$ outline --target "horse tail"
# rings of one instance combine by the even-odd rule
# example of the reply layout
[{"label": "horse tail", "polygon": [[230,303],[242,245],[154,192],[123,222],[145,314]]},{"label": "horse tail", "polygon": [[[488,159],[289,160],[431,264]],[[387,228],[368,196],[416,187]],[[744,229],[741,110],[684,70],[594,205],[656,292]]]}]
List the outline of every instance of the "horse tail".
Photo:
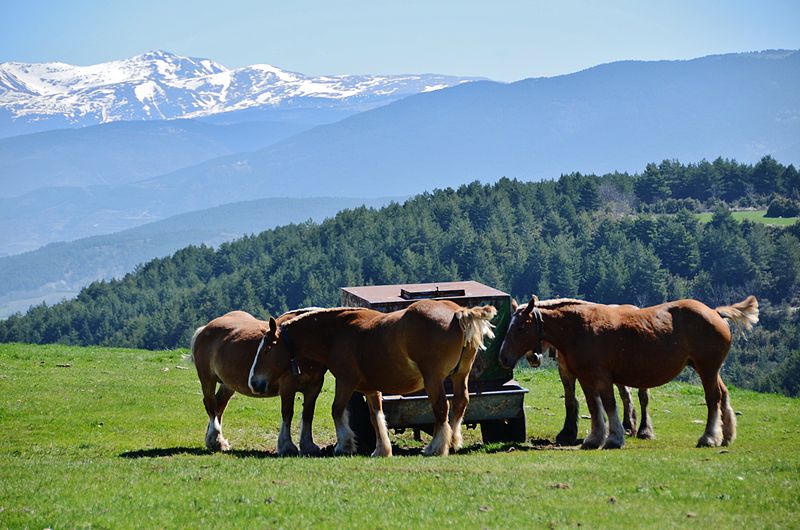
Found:
[{"label": "horse tail", "polygon": [[489,321],[496,315],[497,311],[495,307],[491,306],[480,306],[469,308],[460,308],[456,311],[455,316],[464,335],[464,346],[469,346],[476,350],[486,350],[483,340],[484,336],[491,338],[495,336],[492,330],[494,327]]},{"label": "horse tail", "polygon": [[744,300],[738,303],[727,306],[721,306],[714,309],[722,318],[731,322],[742,335],[751,330],[754,324],[758,323],[759,317],[759,305],[755,296],[751,295]]},{"label": "horse tail", "polygon": [[191,338],[190,343],[190,353],[188,357],[189,362],[194,364],[195,360],[195,344],[197,339],[200,334],[205,328],[207,326],[201,326],[196,329]]}]

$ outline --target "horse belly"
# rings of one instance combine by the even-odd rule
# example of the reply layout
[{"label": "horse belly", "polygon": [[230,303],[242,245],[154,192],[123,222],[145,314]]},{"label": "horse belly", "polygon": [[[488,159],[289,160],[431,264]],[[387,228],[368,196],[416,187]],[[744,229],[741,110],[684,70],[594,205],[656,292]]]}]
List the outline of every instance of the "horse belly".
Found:
[{"label": "horse belly", "polygon": [[639,356],[629,356],[617,364],[612,370],[614,383],[636,388],[651,388],[661,386],[675,379],[683,369],[686,363],[685,357],[664,358]]},{"label": "horse belly", "polygon": [[405,361],[384,359],[382,363],[371,363],[363,368],[363,379],[357,390],[364,391],[378,391],[388,394],[404,394],[414,392],[425,387],[421,373],[414,362],[409,360]]}]

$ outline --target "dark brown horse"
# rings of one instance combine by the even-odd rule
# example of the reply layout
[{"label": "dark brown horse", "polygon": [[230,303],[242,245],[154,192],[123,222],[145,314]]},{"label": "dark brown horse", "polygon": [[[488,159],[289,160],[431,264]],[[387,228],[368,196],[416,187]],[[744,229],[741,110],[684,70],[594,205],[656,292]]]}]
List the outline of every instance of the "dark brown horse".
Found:
[{"label": "dark brown horse", "polygon": [[[299,365],[302,375],[297,377],[289,373],[272,381],[268,388],[255,393],[249,386],[250,370],[256,360],[270,345],[266,343],[270,325],[276,326],[310,310],[303,309],[284,313],[276,320],[262,321],[243,311],[233,311],[215,319],[195,331],[191,344],[192,359],[196,367],[204,396],[203,400],[209,419],[205,442],[207,448],[213,451],[227,451],[231,446],[223,436],[221,429],[222,416],[231,397],[236,392],[252,397],[281,397],[282,423],[278,440],[278,454],[284,456],[319,453],[319,448],[313,441],[311,428],[315,404],[324,380],[325,369],[320,364],[304,359]],[[299,452],[292,440],[291,431],[295,395],[299,390],[304,396]]]},{"label": "dark brown horse", "polygon": [[[583,448],[620,448],[624,443],[624,430],[617,415],[613,383],[638,388],[650,388],[662,385],[674,379],[688,363],[695,368],[703,384],[708,412],[705,432],[698,441],[697,446],[718,446],[732,443],[736,435],[736,419],[730,404],[728,391],[719,374],[731,344],[730,321],[740,330],[749,330],[758,320],[758,302],[753,295],[736,304],[712,309],[695,300],[682,300],[640,309],[633,306],[610,306],[566,299],[541,302],[534,296],[527,305],[516,310],[500,352],[500,363],[511,367],[524,355],[535,357],[541,353],[543,346],[556,348],[569,372],[575,375],[582,386],[592,418],[591,432],[583,442]],[[602,411],[603,407],[610,423],[609,433]]]},{"label": "dark brown horse", "polygon": [[[377,440],[373,456],[391,456],[392,451],[381,403],[382,393],[405,394],[423,389],[427,392],[435,417],[433,439],[423,451],[424,455],[447,455],[452,447],[455,451],[462,446],[461,424],[468,401],[468,377],[478,349],[483,348],[483,336],[493,337],[489,320],[497,314],[494,306],[463,308],[450,301],[419,300],[402,310],[388,313],[362,308],[337,308],[308,312],[284,323],[269,341],[275,344],[253,364],[250,386],[260,392],[291,369],[293,360],[308,359],[328,368],[337,379],[332,413],[337,435],[335,454],[353,454],[356,449],[354,433],[350,428],[345,408],[354,390],[366,395]],[[451,417],[448,425],[448,405],[443,382],[451,375],[454,393]]]}]

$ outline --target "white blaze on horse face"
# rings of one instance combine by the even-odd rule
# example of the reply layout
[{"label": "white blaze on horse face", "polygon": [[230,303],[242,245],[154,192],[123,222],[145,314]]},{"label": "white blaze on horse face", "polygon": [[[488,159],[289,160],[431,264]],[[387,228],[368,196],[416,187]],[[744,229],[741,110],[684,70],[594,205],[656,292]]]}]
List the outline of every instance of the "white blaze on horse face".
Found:
[{"label": "white blaze on horse face", "polygon": [[260,354],[263,348],[266,337],[266,333],[262,338],[257,349],[251,368],[249,372],[248,379],[247,383],[250,390],[253,394],[257,394],[255,390],[252,385],[252,381]]}]

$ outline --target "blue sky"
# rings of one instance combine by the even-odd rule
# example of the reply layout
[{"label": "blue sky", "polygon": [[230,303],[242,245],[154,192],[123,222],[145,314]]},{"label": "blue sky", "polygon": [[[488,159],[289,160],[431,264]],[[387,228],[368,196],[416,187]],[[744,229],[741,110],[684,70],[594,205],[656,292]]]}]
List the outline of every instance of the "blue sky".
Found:
[{"label": "blue sky", "polygon": [[40,62],[59,61],[82,65],[129,57],[156,48],[184,55],[211,58],[232,68],[262,62],[309,74],[429,72],[486,76],[500,81],[567,73],[605,62],[624,59],[682,59],[711,54],[781,48],[800,49],[800,3],[794,0],[728,1],[525,1],[360,1],[338,0],[316,1],[206,1],[139,0],[135,2],[87,1],[0,0],[0,61]]}]

